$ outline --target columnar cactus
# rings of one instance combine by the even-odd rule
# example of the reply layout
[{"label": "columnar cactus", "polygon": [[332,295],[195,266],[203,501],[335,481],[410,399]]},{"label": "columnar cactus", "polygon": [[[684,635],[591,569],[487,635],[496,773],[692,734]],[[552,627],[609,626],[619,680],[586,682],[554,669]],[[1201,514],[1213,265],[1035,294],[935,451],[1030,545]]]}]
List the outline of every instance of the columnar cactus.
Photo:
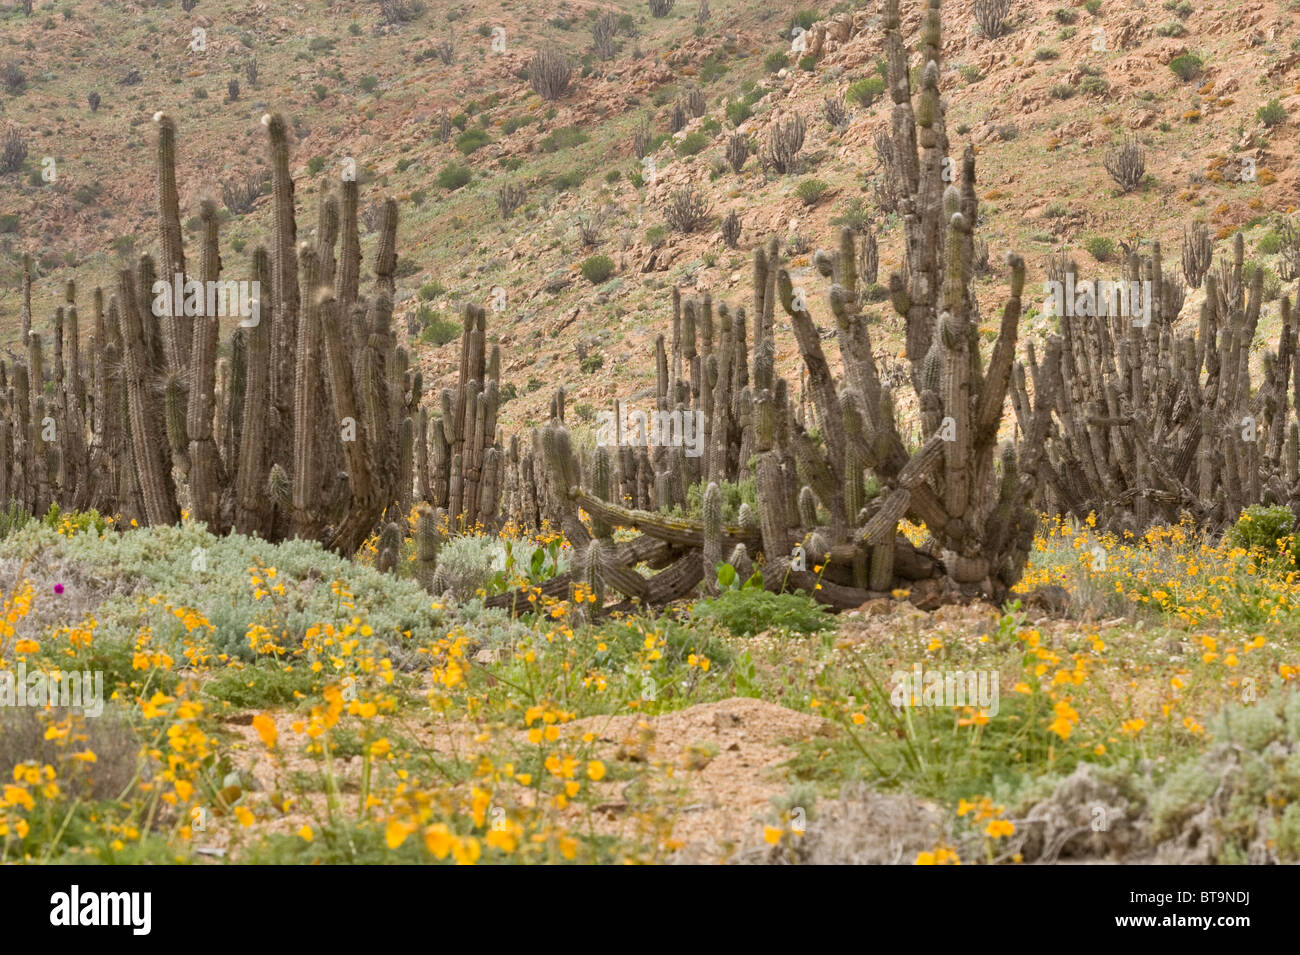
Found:
[{"label": "columnar cactus", "polygon": [[465,528],[481,525],[489,529],[497,524],[502,480],[499,474],[502,451],[496,435],[499,404],[500,353],[497,344],[487,349],[486,311],[471,303],[464,309],[458,382],[455,389],[443,389],[439,396],[439,411],[431,420],[426,450],[433,468],[428,490],[430,503],[447,511],[454,527]]},{"label": "columnar cactus", "polygon": [[[315,243],[297,248],[287,124],[279,115],[266,118],[273,177],[273,250],[255,249],[248,276],[257,291],[231,339],[228,357],[218,359],[219,317],[209,306],[221,300],[243,303],[221,263],[216,204],[203,201],[197,274],[186,275],[175,170],[176,128],[171,118],[158,114],[158,186],[161,274],[149,255],[119,273],[115,296],[95,291],[88,360],[83,362],[74,283],[53,318],[53,361],[46,361],[41,332],[26,335],[27,360],[4,371],[0,394],[0,489],[32,508],[91,506],[148,523],[175,523],[184,509],[219,533],[229,528],[275,540],[293,534],[319,540],[339,552],[353,553],[380,524],[388,507],[409,511],[414,478],[412,417],[423,385],[390,331],[398,211],[391,199],[383,205],[374,263],[376,291],[367,301],[358,296],[360,245],[356,230],[356,183],[344,181],[342,212],[333,193],[323,194]],[[498,356],[493,357],[489,392],[472,406],[471,444],[476,504],[495,515],[500,459],[492,453]],[[158,295],[154,278],[166,283],[167,295]],[[172,299],[179,275],[183,299]],[[197,292],[185,287],[186,280],[201,283]]]},{"label": "columnar cactus", "polygon": [[1139,533],[1154,522],[1175,522],[1185,513],[1209,528],[1219,528],[1236,518],[1244,506],[1260,502],[1289,504],[1300,513],[1300,489],[1288,460],[1300,320],[1287,297],[1281,303],[1281,328],[1277,351],[1264,354],[1260,381],[1251,381],[1250,357],[1262,306],[1262,269],[1248,283],[1243,278],[1244,242],[1237,233],[1230,256],[1216,270],[1208,269],[1209,245],[1202,250],[1205,295],[1198,324],[1181,335],[1174,328],[1183,299],[1178,281],[1165,271],[1158,242],[1146,258],[1134,252],[1125,261],[1121,287],[1130,297],[1108,301],[1081,280],[1072,264],[1063,275],[1067,287],[1085,290],[1100,307],[1097,315],[1077,315],[1067,294],[1059,334],[1048,339],[1048,359],[1039,365],[1031,348],[1015,372],[1014,405],[1023,425],[1028,413],[1030,391],[1054,413],[1043,433],[1041,506],[1083,518],[1093,513],[1098,526],[1120,533]]}]

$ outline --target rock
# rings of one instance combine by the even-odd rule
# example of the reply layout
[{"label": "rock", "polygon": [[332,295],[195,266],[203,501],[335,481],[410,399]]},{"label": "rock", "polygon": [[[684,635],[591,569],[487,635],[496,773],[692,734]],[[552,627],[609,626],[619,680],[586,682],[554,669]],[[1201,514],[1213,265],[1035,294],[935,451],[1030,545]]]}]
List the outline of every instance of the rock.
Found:
[{"label": "rock", "polygon": [[1064,615],[1070,603],[1070,595],[1064,587],[1057,585],[1045,585],[1038,588],[1027,595],[1024,602],[1027,608],[1042,610],[1050,614],[1059,616]]}]

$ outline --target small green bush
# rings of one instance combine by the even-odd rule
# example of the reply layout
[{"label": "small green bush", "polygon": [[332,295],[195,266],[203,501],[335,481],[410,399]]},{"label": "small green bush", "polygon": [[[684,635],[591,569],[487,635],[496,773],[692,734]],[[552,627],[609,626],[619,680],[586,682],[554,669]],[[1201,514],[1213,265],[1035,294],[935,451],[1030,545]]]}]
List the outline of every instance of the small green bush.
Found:
[{"label": "small green bush", "polygon": [[1276,97],[1257,109],[1257,118],[1267,126],[1270,127],[1278,125],[1285,121],[1287,117],[1287,111]]},{"label": "small green bush", "polygon": [[450,191],[454,191],[462,187],[469,182],[472,177],[472,171],[466,166],[454,162],[450,162],[440,169],[435,180],[439,187]]},{"label": "small green bush", "polygon": [[802,593],[775,593],[753,587],[726,591],[716,598],[695,604],[690,611],[692,619],[707,624],[720,626],[735,636],[750,636],[766,630],[783,631],[789,633],[810,634],[835,628],[834,620],[824,607]]},{"label": "small green bush", "polygon": [[1109,83],[1104,77],[1092,75],[1082,77],[1079,83],[1078,91],[1086,95],[1105,95],[1109,90]]},{"label": "small green bush", "polygon": [[492,142],[486,130],[477,127],[468,130],[456,137],[455,144],[458,150],[465,155],[469,155]]},{"label": "small green bush", "polygon": [[868,109],[883,93],[885,89],[885,82],[880,76],[870,76],[856,81],[850,85],[845,95],[846,102],[857,103]]},{"label": "small green bush", "polygon": [[555,188],[559,191],[565,191],[573,189],[580,185],[583,181],[585,177],[585,173],[577,168],[558,175],[553,182]]},{"label": "small green bush", "polygon": [[513,133],[527,125],[539,123],[541,118],[534,116],[517,116],[507,118],[502,125],[502,130],[504,134],[509,135]]},{"label": "small green bush", "polygon": [[1299,550],[1293,538],[1294,516],[1288,507],[1282,505],[1268,506],[1257,504],[1246,508],[1238,520],[1228,532],[1225,539],[1230,546],[1253,550],[1260,550],[1270,555],[1286,554],[1293,563]]},{"label": "small green bush", "polygon": [[814,178],[809,178],[801,181],[796,188],[796,194],[806,206],[815,205],[828,188],[829,184],[822,180]]},{"label": "small green bush", "polygon": [[787,67],[789,63],[789,58],[783,51],[778,51],[770,54],[764,59],[764,68],[767,73],[775,73]]},{"label": "small green bush", "polygon": [[727,120],[731,123],[733,127],[737,127],[753,115],[750,105],[741,100],[733,100],[728,102],[725,108],[725,115]]},{"label": "small green bush", "polygon": [[586,143],[589,139],[588,135],[575,125],[554,130],[539,142],[539,147],[543,153],[552,153]]},{"label": "small green bush", "polygon": [[697,154],[707,147],[710,139],[701,131],[694,131],[689,133],[678,143],[676,150],[680,156],[692,156]]},{"label": "small green bush", "polygon": [[461,324],[442,318],[439,313],[434,313],[425,324],[420,335],[422,341],[438,346],[444,345],[461,337],[462,331]]},{"label": "small green bush", "polygon": [[595,286],[607,280],[614,271],[615,265],[612,259],[606,255],[596,255],[586,259],[580,266],[580,270],[585,279]]},{"label": "small green bush", "polygon": [[1201,74],[1203,66],[1203,60],[1197,55],[1189,53],[1174,58],[1169,64],[1169,68],[1185,82]]},{"label": "small green bush", "polygon": [[501,547],[493,536],[459,536],[447,541],[440,549],[433,582],[433,592],[441,594],[450,593],[459,604],[473,600],[480,590],[485,590],[491,577],[497,549]]},{"label": "small green bush", "polygon": [[1115,244],[1110,238],[1095,236],[1086,240],[1084,244],[1085,249],[1099,262],[1105,262],[1114,256]]}]

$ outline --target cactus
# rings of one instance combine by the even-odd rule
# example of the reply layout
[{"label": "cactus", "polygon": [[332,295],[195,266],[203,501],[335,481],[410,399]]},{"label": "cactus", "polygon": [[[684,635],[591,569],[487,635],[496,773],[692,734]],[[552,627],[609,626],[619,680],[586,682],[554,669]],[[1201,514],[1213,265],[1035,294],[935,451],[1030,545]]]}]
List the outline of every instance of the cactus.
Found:
[{"label": "cactus", "polygon": [[392,522],[385,524],[379,538],[375,567],[382,573],[393,573],[398,561],[402,539],[402,533],[397,524]]},{"label": "cactus", "polygon": [[[860,245],[851,231],[842,230],[834,247],[812,257],[817,272],[830,281],[827,297],[839,334],[842,375],[832,369],[811,310],[812,289],[796,285],[774,239],[754,250],[752,325],[743,308],[673,291],[671,350],[664,335],[654,341],[655,392],[657,412],[700,412],[706,429],[699,478],[708,482],[701,521],[655,512],[679,503],[669,449],[619,448],[617,485],[630,508],[577,485],[577,469],[565,463],[562,394],[557,394],[543,440],[556,495],[550,510],[569,536],[589,534],[576,512],[581,506],[596,527],[627,526],[695,561],[694,570],[712,591],[723,547],[762,550],[767,587],[795,586],[836,607],[850,607],[901,586],[923,603],[974,595],[1001,599],[1023,571],[1035,524],[1030,507],[1042,454],[998,453],[997,438],[1012,380],[1025,271],[1021,259],[1010,257],[1010,288],[997,339],[985,365],[975,327],[973,227],[978,218],[973,150],[962,156],[960,185],[947,185],[942,167],[947,145],[939,83],[940,20],[937,0],[930,1],[922,30],[920,86],[914,97],[902,40],[897,0],[886,0],[883,20],[894,111],[890,150],[900,168],[906,263],[890,280],[892,306],[904,323],[911,380],[925,429],[920,446],[909,454],[874,356],[864,293],[876,267],[873,236]],[[798,400],[775,368],[776,308],[788,315],[802,365],[803,383]],[[720,484],[752,473],[758,499],[737,528],[719,526]],[[644,587],[648,600],[670,590],[685,577],[673,560]],[[1039,395],[1021,426],[1041,439],[1052,411]],[[919,551],[897,529],[903,518],[926,526],[933,541]],[[791,558],[796,541],[824,569],[819,573]],[[881,489],[875,498],[866,497],[868,472]],[[621,404],[613,407],[622,428]]]},{"label": "cactus", "polygon": [[722,560],[722,505],[720,488],[716,482],[710,482],[705,492],[701,509],[703,532],[704,537],[702,551],[702,571],[706,591],[711,594],[716,594],[718,590],[716,568]]},{"label": "cactus", "polygon": [[[194,281],[203,283],[199,313],[186,316],[184,303],[154,295],[155,261],[148,255],[118,274],[114,296],[95,289],[88,361],[83,362],[74,282],[66,284],[65,303],[54,312],[52,360],[47,361],[40,331],[26,336],[26,361],[4,370],[0,393],[4,440],[0,452],[0,488],[32,508],[91,506],[148,523],[175,523],[184,507],[218,533],[233,528],[277,540],[296,533],[350,555],[376,529],[389,507],[410,508],[415,473],[413,416],[418,408],[423,379],[396,345],[391,329],[397,205],[389,200],[383,207],[374,266],[376,290],[367,302],[358,299],[359,243],[355,232],[356,183],[344,182],[342,212],[336,195],[323,193],[315,242],[297,248],[287,124],[279,115],[266,118],[273,173],[273,249],[255,249],[248,275],[260,287],[255,321],[243,320],[230,341],[228,357],[218,359],[219,318],[206,306],[223,277],[216,208],[209,200],[200,204],[200,249]],[[170,294],[177,275],[187,281],[175,167],[177,129],[170,117],[158,114],[159,261]],[[496,513],[500,458],[493,453],[499,356],[493,354],[488,392],[473,408],[483,427],[474,435],[476,502],[484,513]],[[42,418],[53,424],[52,440],[43,442]]]},{"label": "cactus", "polygon": [[432,591],[438,556],[443,540],[443,524],[444,516],[440,510],[435,510],[426,503],[422,503],[417,509],[414,537],[415,547],[415,576],[426,590]]},{"label": "cactus", "polygon": [[1145,258],[1132,252],[1123,264],[1123,283],[1148,283],[1150,315],[1103,314],[1095,318],[1062,314],[1060,334],[1048,339],[1048,359],[1039,365],[1032,355],[1015,369],[1013,403],[1023,427],[1029,407],[1030,383],[1037,402],[1054,412],[1043,430],[1041,451],[1030,448],[1045,476],[1036,502],[1082,519],[1094,514],[1097,526],[1111,532],[1140,534],[1153,522],[1177,522],[1184,515],[1215,531],[1235,519],[1243,507],[1259,502],[1288,504],[1300,514],[1300,491],[1289,463],[1288,436],[1294,404],[1296,347],[1300,324],[1288,298],[1282,300],[1278,351],[1265,353],[1260,381],[1252,380],[1249,358],[1262,306],[1262,271],[1248,283],[1243,278],[1244,243],[1239,232],[1234,238],[1231,257],[1221,260],[1217,271],[1208,268],[1213,249],[1202,229],[1184,245],[1184,267],[1192,261],[1206,291],[1199,323],[1182,335],[1175,328],[1183,297],[1165,276],[1159,242]]},{"label": "cactus", "polygon": [[465,307],[457,387],[441,391],[439,413],[431,421],[428,444],[421,438],[422,449],[416,457],[427,454],[432,464],[427,501],[447,511],[455,527],[466,528],[478,525],[490,529],[496,526],[502,482],[496,475],[503,452],[496,436],[499,395],[500,353],[497,344],[487,351],[486,311],[471,303]]}]

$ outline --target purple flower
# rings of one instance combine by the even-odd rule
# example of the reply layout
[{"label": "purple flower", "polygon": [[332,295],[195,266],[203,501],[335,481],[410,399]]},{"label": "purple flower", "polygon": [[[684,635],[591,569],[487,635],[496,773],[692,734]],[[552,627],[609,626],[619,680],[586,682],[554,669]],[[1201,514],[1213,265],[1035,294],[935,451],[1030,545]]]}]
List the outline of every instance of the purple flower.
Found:
[{"label": "purple flower", "polygon": [[61,583],[56,583],[54,586],[54,593],[59,595],[63,594],[64,590],[64,585]]}]

